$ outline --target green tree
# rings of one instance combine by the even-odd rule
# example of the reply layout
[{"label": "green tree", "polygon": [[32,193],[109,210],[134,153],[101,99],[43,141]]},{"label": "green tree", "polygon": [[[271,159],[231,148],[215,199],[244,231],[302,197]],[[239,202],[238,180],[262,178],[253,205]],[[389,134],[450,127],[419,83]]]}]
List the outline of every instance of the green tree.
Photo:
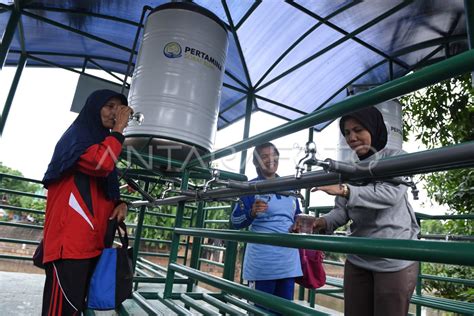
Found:
[{"label": "green tree", "polygon": [[[404,114],[404,136],[411,134],[429,148],[452,145],[467,142],[474,140],[474,91],[471,81],[471,74],[466,74],[462,76],[455,77],[405,96],[401,98]],[[426,183],[425,187],[430,197],[440,204],[448,206],[448,214],[472,214],[474,199],[474,169],[460,169],[429,174],[422,176]],[[446,297],[474,301],[473,292],[466,287],[457,285],[450,285],[445,283],[428,281],[424,283],[426,290],[435,291]],[[425,264],[423,272],[432,274],[469,279],[474,277],[473,269],[469,267],[449,266],[430,264]],[[444,223],[444,233],[463,235],[473,235],[473,220],[449,220]]]},{"label": "green tree", "polygon": [[[0,188],[16,191],[40,194],[45,194],[42,185],[26,181],[3,176],[1,174],[5,174],[23,177],[22,173],[9,167],[5,166],[0,162]],[[8,205],[38,210],[45,210],[45,199],[34,198],[11,193],[0,193],[0,196],[5,198]],[[40,214],[31,214],[37,221],[44,222],[44,216]],[[22,215],[27,215],[27,212],[11,211],[14,213]]]}]

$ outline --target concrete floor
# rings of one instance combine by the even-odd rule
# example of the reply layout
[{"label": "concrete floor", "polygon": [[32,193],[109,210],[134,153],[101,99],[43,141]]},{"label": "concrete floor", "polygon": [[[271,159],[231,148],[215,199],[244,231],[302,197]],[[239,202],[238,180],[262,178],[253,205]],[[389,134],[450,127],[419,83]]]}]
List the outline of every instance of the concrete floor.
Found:
[{"label": "concrete floor", "polygon": [[0,315],[6,315],[27,316],[34,315],[41,315],[42,297],[45,275],[11,272],[0,272],[0,286],[2,294],[3,294],[0,300]]},{"label": "concrete floor", "polygon": [[[0,300],[0,315],[30,316],[41,315],[42,298],[45,276],[40,274],[36,274],[12,272],[4,272],[0,271],[0,288],[3,295]],[[99,311],[94,314],[103,316],[116,315],[115,311]],[[146,315],[146,313],[141,313],[141,309],[132,314],[137,316]]]}]

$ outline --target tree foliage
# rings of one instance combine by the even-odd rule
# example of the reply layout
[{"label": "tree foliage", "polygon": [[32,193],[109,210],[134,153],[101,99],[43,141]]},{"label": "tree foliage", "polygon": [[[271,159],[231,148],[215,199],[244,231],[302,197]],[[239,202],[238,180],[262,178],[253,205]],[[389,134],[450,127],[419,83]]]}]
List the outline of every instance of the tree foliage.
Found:
[{"label": "tree foliage", "polygon": [[[471,85],[471,77],[469,73],[462,76],[450,79],[415,92],[401,98],[401,101],[404,105],[404,135],[412,134],[426,146],[430,148],[453,145],[474,140],[474,90]],[[469,214],[473,212],[474,190],[474,174],[472,169],[465,169],[433,173],[424,177],[427,183],[426,187],[429,196],[441,204],[448,205],[451,214]],[[472,225],[465,225],[460,223],[460,232],[472,234]],[[459,224],[453,224],[453,229]]]},{"label": "tree foliage", "polygon": [[[0,175],[0,188],[16,191],[40,194],[40,195],[44,193],[42,185],[25,181],[2,176]],[[4,193],[0,193],[0,197],[5,198],[8,205],[38,210],[45,210],[45,199],[33,198],[16,194]],[[7,174],[23,177],[22,173],[17,170],[4,166],[0,161],[0,174]],[[30,214],[32,217],[41,222],[44,220],[43,215],[35,214]],[[27,214],[26,212],[10,211],[16,214],[22,215]]]},{"label": "tree foliage", "polygon": [[[456,77],[417,91],[401,98],[404,114],[404,136],[411,134],[429,148],[459,144],[474,140],[474,90],[471,84],[471,73]],[[448,214],[472,214],[474,199],[474,169],[459,169],[433,173],[423,176],[428,196],[440,204],[448,206]],[[424,281],[424,288],[429,291],[435,291],[444,296],[463,300],[474,301],[474,293],[468,287],[436,281]],[[424,264],[423,273],[468,279],[474,278],[472,267],[447,266],[432,264]],[[473,220],[448,220],[443,225],[443,233],[473,236]],[[439,234],[440,227],[431,225],[434,229],[434,226]]]}]

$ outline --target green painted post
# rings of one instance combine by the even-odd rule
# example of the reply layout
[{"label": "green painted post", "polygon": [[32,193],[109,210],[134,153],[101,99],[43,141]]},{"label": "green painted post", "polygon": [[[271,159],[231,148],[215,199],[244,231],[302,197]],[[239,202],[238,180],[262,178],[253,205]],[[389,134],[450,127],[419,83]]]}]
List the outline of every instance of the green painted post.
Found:
[{"label": "green painted post", "polygon": [[[133,251],[133,261],[132,263],[133,267],[134,272],[135,270],[139,252],[141,235],[142,234],[144,218],[147,207],[145,206],[141,206],[139,212],[138,221],[135,232],[135,235]],[[149,189],[149,184],[148,180],[145,184],[145,185],[144,189],[147,193]],[[138,287],[138,282],[135,282],[134,290],[137,291]]]},{"label": "green painted post", "polygon": [[2,114],[0,118],[0,136],[2,135],[8,116],[18,85],[23,70],[26,64],[27,59],[26,55],[22,54],[19,59],[16,72],[11,85],[9,93],[5,102],[5,106],[4,106]]},{"label": "green painted post", "polygon": [[[247,139],[249,137],[249,133],[251,120],[252,107],[253,99],[253,93],[249,92],[247,99],[244,127],[243,140]],[[240,170],[239,170],[241,174],[245,174],[247,159],[247,150],[243,150],[241,153]]]},{"label": "green painted post", "polygon": [[[208,217],[208,211],[204,203],[203,208],[203,222],[201,227],[205,229],[207,224],[206,221]],[[201,253],[199,251],[198,258],[196,269],[200,270],[201,265],[201,261],[199,260]],[[201,245],[203,241],[203,240],[201,237],[200,244]]]},{"label": "green painted post", "polygon": [[311,289],[312,290],[308,290],[308,294],[309,298],[310,307],[314,308],[315,307],[316,295],[315,290]]},{"label": "green painted post", "polygon": [[[420,260],[418,263],[419,271],[417,277],[417,279],[415,291],[417,295],[421,295],[422,293],[422,280],[421,276],[422,272],[422,263]],[[417,304],[416,307],[416,316],[421,316],[422,310],[421,305]],[[421,219],[417,218],[417,222],[421,230]]]},{"label": "green painted post", "polygon": [[[171,246],[170,251],[169,264],[176,263],[179,249],[180,234],[175,231],[173,233]],[[170,298],[172,293],[174,280],[174,270],[170,269],[168,264],[168,268],[163,296],[165,299]],[[181,228],[182,226],[185,204],[187,202],[183,201],[178,203],[175,222],[175,228]],[[183,172],[181,183],[181,190],[188,190],[189,171],[187,168]]]},{"label": "green painted post", "polygon": [[[226,248],[224,258],[224,265],[223,278],[232,281],[234,281],[235,275],[235,268],[237,259],[238,243],[239,242],[231,241],[226,241]],[[237,202],[233,202],[231,206],[231,213],[234,208]]]},{"label": "green painted post", "polygon": [[[185,251],[184,254],[183,265],[186,265],[188,257],[189,248],[190,240],[190,236],[187,236],[186,239]],[[195,215],[195,210],[193,209],[191,209],[190,221],[189,222],[189,227],[192,227],[193,220]]]},{"label": "green painted post", "polygon": [[[303,209],[302,210],[303,212],[308,214],[309,212],[310,198],[310,190],[306,188],[305,195],[305,202],[304,200],[305,205],[301,205]],[[299,288],[299,295],[298,293],[299,300],[304,300],[305,291],[304,287],[300,285]],[[313,128],[309,128],[308,131],[308,142],[312,142],[314,138],[314,134]],[[315,291],[308,291],[308,293],[309,299],[313,299],[314,301]],[[311,171],[311,166],[307,166],[307,171]]]},{"label": "green painted post", "polygon": [[[193,240],[190,263],[190,267],[197,269],[198,269],[199,261],[201,250],[202,237],[194,237]],[[204,208],[205,202],[201,201],[198,204],[196,214],[196,222],[195,227],[203,228],[204,226]],[[191,292],[193,287],[194,282],[188,284],[186,292]]]},{"label": "green painted post", "polygon": [[[466,17],[466,21],[467,35],[469,47],[470,50],[474,49],[474,5],[472,0],[464,0],[464,5]],[[474,88],[474,72],[472,72],[471,75],[471,84]]]},{"label": "green painted post", "polygon": [[3,35],[0,46],[0,70],[2,69],[5,63],[10,47],[13,37],[16,31],[17,26],[21,16],[19,10],[13,9],[12,11]]},{"label": "green painted post", "polygon": [[143,23],[145,16],[146,12],[152,8],[148,6],[144,6],[142,10],[142,12],[140,20],[135,36],[132,48],[128,62],[126,71],[124,76],[123,83],[121,88],[121,92],[123,95],[125,88],[132,64],[133,60],[133,58],[137,45],[139,37],[140,34],[143,27]]},{"label": "green painted post", "polygon": [[[142,206],[141,208],[140,206],[138,221],[135,233],[134,247],[133,252],[133,265],[135,271],[136,262],[138,257],[138,255],[139,249],[141,236],[143,228],[144,217],[145,215],[146,210],[147,206]],[[149,184],[148,180],[145,184],[145,185],[144,189],[147,193],[149,189]]]},{"label": "green painted post", "polygon": [[[249,133],[251,120],[252,107],[253,97],[253,92],[249,91],[246,108],[245,119],[243,139],[244,142],[249,137]],[[241,155],[240,170],[239,170],[241,174],[245,174],[246,167],[247,161],[247,150],[243,150]],[[242,274],[244,269],[241,269],[240,278],[240,284],[243,280]],[[232,259],[230,257],[229,260],[234,260],[234,272],[235,270],[235,264],[237,258]],[[224,271],[229,278],[230,276],[230,271]],[[238,242],[236,245],[231,247],[235,247],[237,253]],[[244,244],[243,253],[245,253],[246,244]],[[244,255],[241,261],[243,266]],[[235,278],[232,274],[232,280]],[[227,258],[226,258],[225,262],[227,262]],[[227,251],[225,255],[227,256]],[[231,246],[231,244],[228,245]]]}]

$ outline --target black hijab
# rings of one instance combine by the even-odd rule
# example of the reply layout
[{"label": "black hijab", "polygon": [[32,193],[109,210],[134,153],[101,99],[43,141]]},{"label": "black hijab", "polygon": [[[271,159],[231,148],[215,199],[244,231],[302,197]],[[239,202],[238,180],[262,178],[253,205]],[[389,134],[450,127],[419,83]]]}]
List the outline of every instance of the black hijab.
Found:
[{"label": "black hijab", "polygon": [[373,107],[369,107],[349,114],[341,117],[339,124],[341,133],[342,133],[344,137],[344,124],[347,119],[352,118],[356,120],[364,127],[368,130],[371,136],[371,149],[367,153],[359,157],[360,160],[363,160],[371,156],[375,153],[372,149],[375,149],[377,153],[386,146],[387,142],[387,129],[385,124],[381,112],[377,108]]},{"label": "black hijab", "polygon": [[[103,126],[101,119],[100,112],[103,106],[113,97],[121,98],[122,104],[127,104],[127,100],[125,96],[114,91],[108,90],[97,90],[90,95],[87,100],[85,105],[75,120],[57,143],[50,163],[42,181],[46,189],[50,183],[60,178],[67,172],[72,169],[81,155],[92,145],[100,143],[110,134],[110,130]],[[114,200],[118,200],[120,196],[119,185],[116,167],[102,182],[108,199]]]}]

